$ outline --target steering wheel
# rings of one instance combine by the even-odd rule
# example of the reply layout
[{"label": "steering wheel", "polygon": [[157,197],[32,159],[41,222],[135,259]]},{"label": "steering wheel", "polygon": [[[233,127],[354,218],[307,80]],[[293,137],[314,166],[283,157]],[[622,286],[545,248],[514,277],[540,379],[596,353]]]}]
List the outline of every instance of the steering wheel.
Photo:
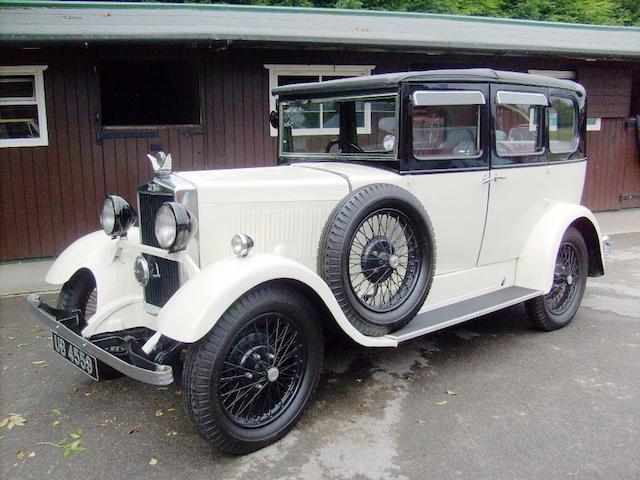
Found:
[{"label": "steering wheel", "polygon": [[[329,141],[325,149],[325,153],[330,153],[331,148],[336,145],[340,143],[340,139],[335,139],[330,141]],[[353,143],[349,142],[346,145],[353,149],[355,152],[360,153],[365,153],[365,151],[359,146]]]}]

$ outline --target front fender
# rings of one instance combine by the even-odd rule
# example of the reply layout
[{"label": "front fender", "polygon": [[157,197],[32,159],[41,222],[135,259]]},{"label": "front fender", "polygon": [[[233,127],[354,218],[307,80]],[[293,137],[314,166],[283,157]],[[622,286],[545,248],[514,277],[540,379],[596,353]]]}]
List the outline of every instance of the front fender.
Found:
[{"label": "front fender", "polygon": [[[95,278],[98,291],[98,309],[105,307],[111,302],[125,297],[134,298],[142,298],[142,289],[135,279],[133,272],[133,263],[137,254],[133,249],[123,249],[118,240],[109,238],[103,231],[97,231],[80,238],[64,250],[51,267],[45,278],[48,283],[56,285],[64,284],[79,270],[84,268],[90,270]],[[119,241],[127,241],[133,243],[139,243],[139,229],[131,228],[128,233],[128,239]]]},{"label": "front fender", "polygon": [[575,204],[555,204],[549,208],[533,229],[517,261],[515,285],[542,291],[548,293],[552,285],[557,253],[564,234],[568,227],[573,225],[580,230],[585,240],[589,254],[589,274],[593,276],[604,273],[604,260],[602,246],[602,234],[596,218],[590,210],[583,206]]},{"label": "front fender", "polygon": [[286,257],[270,254],[255,254],[244,258],[230,257],[210,265],[185,283],[159,312],[157,320],[158,331],[169,338],[188,343],[196,342],[207,334],[223,314],[234,302],[251,289],[263,283],[285,279],[301,282],[311,288],[324,303],[340,327],[355,341],[365,346],[397,346],[397,341],[386,337],[372,337],[364,336],[352,326],[345,316],[328,286],[317,274],[306,267]]}]

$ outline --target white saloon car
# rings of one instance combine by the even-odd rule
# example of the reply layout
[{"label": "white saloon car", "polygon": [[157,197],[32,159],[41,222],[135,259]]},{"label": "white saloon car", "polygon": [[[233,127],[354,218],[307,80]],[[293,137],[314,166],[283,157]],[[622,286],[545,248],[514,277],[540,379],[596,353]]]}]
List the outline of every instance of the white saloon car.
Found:
[{"label": "white saloon car", "polygon": [[52,329],[54,350],[96,380],[123,375],[161,386],[181,378],[186,412],[203,436],[217,448],[230,453],[247,453],[281,439],[297,421],[317,385],[323,358],[323,331],[331,324],[359,344],[370,347],[398,347],[401,342],[522,302],[534,326],[544,330],[558,329],[572,321],[582,299],[587,277],[604,274],[603,238],[593,214],[580,204],[586,168],[585,135],[585,90],[577,83],[532,75],[480,69],[402,73],[277,87],[278,109],[269,119],[279,133],[278,167],[172,173],[170,156],[158,151],[151,156],[156,176],[138,189],[137,208],[117,194],[106,197],[100,219],[104,229],[77,240],[56,261],[45,279],[63,287],[56,307],[48,306],[36,294],[28,298],[38,316]]}]

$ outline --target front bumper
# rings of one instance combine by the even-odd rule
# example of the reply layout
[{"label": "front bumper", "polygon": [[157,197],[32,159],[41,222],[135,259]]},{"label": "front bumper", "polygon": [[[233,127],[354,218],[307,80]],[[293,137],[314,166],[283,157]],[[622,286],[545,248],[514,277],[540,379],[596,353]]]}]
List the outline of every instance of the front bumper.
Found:
[{"label": "front bumper", "polygon": [[68,328],[63,322],[73,321],[77,317],[77,313],[60,310],[51,307],[44,302],[38,294],[30,294],[27,299],[37,317],[49,328],[59,336],[123,374],[136,380],[153,385],[168,385],[174,381],[172,367],[168,365],[162,365],[141,357],[136,351],[129,352],[132,361],[140,365],[136,365],[127,362],[108,352]]}]

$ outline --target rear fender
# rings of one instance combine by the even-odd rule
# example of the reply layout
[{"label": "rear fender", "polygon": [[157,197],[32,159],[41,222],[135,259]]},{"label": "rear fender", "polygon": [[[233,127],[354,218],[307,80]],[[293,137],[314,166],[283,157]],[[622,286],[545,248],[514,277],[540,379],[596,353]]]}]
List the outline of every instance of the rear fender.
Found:
[{"label": "rear fender", "polygon": [[356,342],[365,346],[396,346],[397,342],[390,338],[364,336],[352,326],[345,316],[328,286],[317,274],[306,267],[286,257],[270,254],[255,254],[244,258],[230,257],[214,263],[186,282],[159,312],[157,320],[158,331],[170,338],[187,343],[196,342],[207,334],[230,306],[247,292],[258,285],[285,280],[292,280],[307,285],[324,304],[340,328]]},{"label": "rear fender", "polygon": [[548,293],[552,285],[557,253],[565,231],[572,225],[581,232],[587,246],[589,261],[588,276],[599,276],[604,274],[604,261],[602,245],[602,235],[597,220],[591,211],[584,206],[572,204],[556,204],[549,208],[534,228],[517,261],[516,278],[516,285],[541,291]]}]

